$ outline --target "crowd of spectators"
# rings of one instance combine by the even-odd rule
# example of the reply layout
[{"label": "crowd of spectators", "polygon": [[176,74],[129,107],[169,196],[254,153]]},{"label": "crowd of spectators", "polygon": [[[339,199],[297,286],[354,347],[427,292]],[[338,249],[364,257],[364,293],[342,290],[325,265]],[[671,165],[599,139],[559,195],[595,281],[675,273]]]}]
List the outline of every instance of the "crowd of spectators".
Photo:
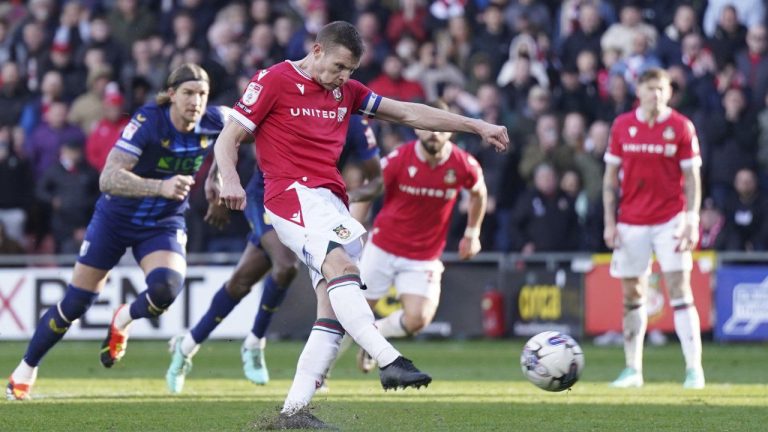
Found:
[{"label": "crowd of spectators", "polygon": [[[474,136],[456,135],[455,142],[472,153],[483,166],[490,196],[483,236],[484,250],[535,252],[587,250],[603,252],[601,184],[611,120],[634,107],[636,78],[648,67],[661,66],[671,73],[673,88],[672,106],[693,120],[698,131],[703,159],[702,249],[768,250],[768,48],[765,5],[761,0],[626,1],[592,0],[260,0],[241,1],[159,0],[13,0],[0,3],[0,181],[0,253],[76,252],[98,193],[98,172],[131,113],[160,90],[169,70],[186,61],[201,64],[212,77],[211,104],[233,105],[254,72],[285,59],[303,58],[318,29],[334,19],[356,24],[367,47],[354,77],[381,95],[407,101],[428,102],[440,98],[457,112],[507,126],[512,140],[512,150],[500,156]],[[202,224],[206,204],[200,189],[193,192],[190,218],[190,252],[241,250],[248,227],[240,217],[222,233]],[[415,136],[409,129],[373,122],[383,155]],[[451,238],[453,245],[461,234],[464,205],[458,206]],[[253,169],[252,146],[242,146],[242,169]]]}]

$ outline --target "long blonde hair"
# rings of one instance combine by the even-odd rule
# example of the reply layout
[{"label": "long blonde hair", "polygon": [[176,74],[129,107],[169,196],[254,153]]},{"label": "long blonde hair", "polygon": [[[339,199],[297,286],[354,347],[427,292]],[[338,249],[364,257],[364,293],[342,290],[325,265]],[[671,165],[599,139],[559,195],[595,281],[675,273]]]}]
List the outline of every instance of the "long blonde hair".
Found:
[{"label": "long blonde hair", "polygon": [[184,82],[191,81],[203,81],[210,84],[209,76],[203,68],[198,65],[191,63],[186,63],[181,65],[171,72],[166,81],[166,89],[158,93],[155,98],[156,105],[164,105],[169,104],[171,100],[167,90],[171,89],[175,89]]}]

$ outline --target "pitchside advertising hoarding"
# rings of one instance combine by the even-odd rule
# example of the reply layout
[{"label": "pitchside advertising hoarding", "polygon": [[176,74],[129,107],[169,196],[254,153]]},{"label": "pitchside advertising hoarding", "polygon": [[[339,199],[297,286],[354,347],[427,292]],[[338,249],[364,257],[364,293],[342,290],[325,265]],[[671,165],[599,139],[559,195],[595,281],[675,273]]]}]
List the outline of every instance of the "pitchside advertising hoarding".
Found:
[{"label": "pitchside advertising hoarding", "polygon": [[583,290],[583,276],[570,270],[571,265],[570,261],[565,261],[561,268],[553,269],[530,267],[509,272],[506,276],[506,284],[511,293],[512,300],[510,310],[512,336],[531,336],[544,331],[557,331],[577,337],[582,336],[583,304],[582,296]]},{"label": "pitchside advertising hoarding", "polygon": [[[72,269],[47,268],[0,270],[0,339],[13,340],[26,340],[30,338],[42,313],[61,299],[72,274]],[[193,325],[206,311],[213,295],[229,277],[232,271],[231,267],[189,267],[183,292],[168,311],[156,320],[137,320],[130,331],[133,338],[167,338],[181,333]],[[131,302],[145,287],[145,277],[141,270],[135,267],[117,267],[111,273],[108,281],[97,301],[89,311],[71,327],[67,334],[67,339],[100,339],[104,337],[114,311],[120,304]],[[261,291],[257,286],[252,294],[243,299],[240,304],[216,330],[216,337],[243,337],[250,328],[259,305]]]},{"label": "pitchside advertising hoarding", "polygon": [[[610,254],[600,254],[593,257],[593,267],[585,276],[585,313],[584,330],[587,335],[597,335],[610,331],[622,332],[623,298],[620,280],[609,276]],[[712,330],[712,283],[715,260],[714,253],[703,252],[694,254],[694,265],[691,275],[691,282],[694,298],[694,302],[700,317],[700,326],[702,331]],[[649,280],[649,288],[646,298],[646,305],[648,313],[648,330],[660,330],[664,332],[674,332],[674,313],[669,304],[668,295],[658,263],[654,262]]]},{"label": "pitchside advertising hoarding", "polygon": [[717,307],[715,334],[716,339],[722,341],[768,340],[768,267],[724,265],[718,269],[717,278],[716,303]]}]

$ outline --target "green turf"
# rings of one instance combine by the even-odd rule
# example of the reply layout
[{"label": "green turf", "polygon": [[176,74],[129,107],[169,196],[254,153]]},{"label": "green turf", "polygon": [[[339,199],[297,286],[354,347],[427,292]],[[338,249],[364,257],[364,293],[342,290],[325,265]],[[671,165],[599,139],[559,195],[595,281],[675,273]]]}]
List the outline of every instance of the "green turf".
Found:
[{"label": "green turf", "polygon": [[[571,392],[547,393],[524,381],[517,360],[523,340],[488,342],[400,342],[396,345],[420,367],[432,374],[434,381],[428,389],[382,392],[376,375],[362,376],[355,368],[352,352],[347,353],[333,373],[328,394],[315,396],[313,414],[347,431],[581,431],[643,430],[648,431],[755,431],[768,429],[768,345],[705,345],[704,361],[708,382],[705,391],[684,391],[681,386],[683,375],[682,358],[678,344],[646,348],[645,388],[619,391],[606,385],[621,370],[623,355],[619,347],[603,348],[585,344],[586,370]],[[163,342],[131,341],[127,356],[111,370],[102,369],[97,359],[98,342],[62,342],[45,360],[32,395],[37,398],[30,403],[0,402],[0,431],[231,431],[253,430],[276,414],[287,391],[302,344],[295,342],[272,342],[268,348],[268,361],[273,381],[263,387],[251,385],[241,377],[238,342],[211,341],[200,349],[183,396],[167,395],[163,377],[169,358]],[[0,374],[9,374],[25,349],[25,343],[0,342]]]}]

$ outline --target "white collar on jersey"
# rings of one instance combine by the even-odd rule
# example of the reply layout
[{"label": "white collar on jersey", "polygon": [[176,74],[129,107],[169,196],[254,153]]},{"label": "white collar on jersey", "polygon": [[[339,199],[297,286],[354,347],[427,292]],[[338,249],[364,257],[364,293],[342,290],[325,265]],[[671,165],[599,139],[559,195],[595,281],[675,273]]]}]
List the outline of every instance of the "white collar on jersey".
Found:
[{"label": "white collar on jersey", "polygon": [[[662,111],[660,112],[656,118],[655,123],[657,124],[663,122],[669,118],[672,112],[672,108],[667,107]],[[635,114],[638,121],[645,123],[648,121],[644,113],[640,107],[635,110]]]},{"label": "white collar on jersey", "polygon": [[311,76],[305,71],[299,67],[294,62],[289,60],[284,60],[287,62],[293,67],[295,71],[305,78],[309,80],[312,80]]},{"label": "white collar on jersey", "polygon": [[[441,165],[447,162],[450,157],[452,150],[453,143],[449,140],[443,148],[444,154],[440,160],[438,160],[437,166]],[[424,151],[421,145],[419,139],[416,140],[415,151],[416,155],[419,160],[425,163],[427,162],[427,155],[423,153]]]}]

